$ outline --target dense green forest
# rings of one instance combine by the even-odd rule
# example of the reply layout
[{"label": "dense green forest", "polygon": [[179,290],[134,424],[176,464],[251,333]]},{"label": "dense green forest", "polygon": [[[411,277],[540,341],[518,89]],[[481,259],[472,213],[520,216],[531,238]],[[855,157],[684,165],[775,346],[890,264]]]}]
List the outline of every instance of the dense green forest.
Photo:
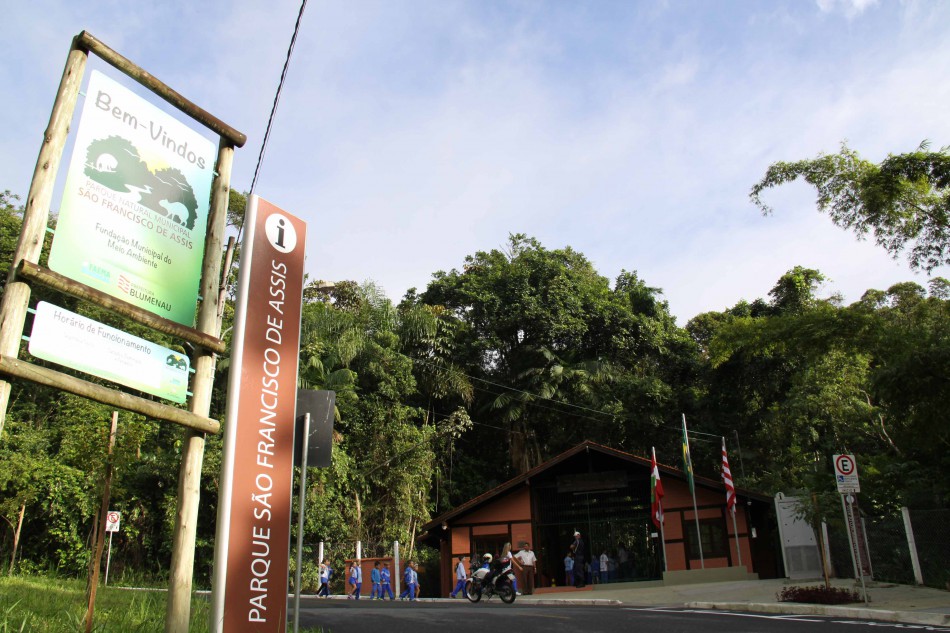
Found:
[{"label": "dense green forest", "polygon": [[[503,248],[468,255],[459,269],[435,272],[425,290],[411,290],[396,304],[374,283],[338,282],[330,287],[312,279],[304,294],[300,387],[336,390],[338,410],[332,468],[311,471],[305,541],[412,542],[418,526],[437,514],[587,439],[643,456],[655,445],[659,461],[678,466],[680,416],[685,414],[694,433],[693,456],[696,473],[718,479],[719,435],[727,439],[738,486],[768,494],[806,490],[827,494],[835,510],[831,454],[855,452],[861,466],[862,507],[881,516],[902,507],[948,507],[950,371],[950,282],[936,276],[926,288],[911,282],[868,291],[851,305],[822,293],[824,275],[817,270],[797,266],[778,279],[769,294],[677,324],[661,291],[632,270],[608,280],[580,253],[568,247],[551,250],[527,235],[511,235]],[[5,570],[83,573],[100,496],[110,409],[42,387],[16,383],[0,445],[0,552]],[[757,204],[766,189],[801,177],[818,189],[820,209],[859,234],[868,233],[897,255],[909,247],[912,266],[929,270],[947,263],[950,224],[947,220],[948,161],[945,153],[922,149],[873,166],[844,146],[839,154],[772,166],[751,194]],[[179,428],[121,411],[111,507],[122,512],[122,570],[159,579],[168,567],[182,432]],[[210,573],[221,441],[216,435],[207,444],[198,532],[196,582],[206,585]],[[7,191],[0,195],[0,261],[9,264],[20,226],[20,200]],[[177,343],[78,302],[35,288],[34,295],[174,348]],[[223,420],[228,362],[220,360],[212,416]],[[230,220],[240,225],[244,199],[233,194]]]}]

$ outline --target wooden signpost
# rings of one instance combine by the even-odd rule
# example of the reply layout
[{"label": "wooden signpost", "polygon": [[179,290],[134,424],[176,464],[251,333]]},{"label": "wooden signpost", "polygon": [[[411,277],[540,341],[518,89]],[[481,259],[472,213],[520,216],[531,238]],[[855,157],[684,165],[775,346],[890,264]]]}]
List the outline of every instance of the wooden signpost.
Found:
[{"label": "wooden signpost", "polygon": [[[246,136],[208,113],[85,31],[74,37],[48,124],[43,138],[24,211],[22,227],[0,306],[0,374],[50,386],[122,409],[186,427],[180,470],[165,631],[186,632],[189,626],[195,540],[205,433],[218,433],[221,425],[209,417],[216,354],[226,350],[220,338],[222,307],[222,255],[234,149],[245,145]],[[193,328],[164,318],[129,301],[109,295],[76,280],[38,266],[56,179],[90,52],[219,136],[208,209],[200,276],[197,320]],[[187,410],[133,395],[19,359],[19,349],[31,293],[30,283],[37,283],[96,304],[156,330],[181,338],[196,347],[190,362],[195,371]],[[0,379],[0,437],[9,401],[11,384]]]}]

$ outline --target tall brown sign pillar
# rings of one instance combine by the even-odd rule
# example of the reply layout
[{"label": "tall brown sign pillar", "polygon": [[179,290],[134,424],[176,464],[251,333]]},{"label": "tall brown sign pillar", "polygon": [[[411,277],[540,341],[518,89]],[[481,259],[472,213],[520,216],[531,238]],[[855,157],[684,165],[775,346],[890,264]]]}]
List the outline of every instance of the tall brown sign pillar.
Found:
[{"label": "tall brown sign pillar", "polygon": [[211,632],[254,632],[281,633],[286,629],[296,401],[306,228],[302,221],[254,195],[248,201],[235,321],[219,497],[212,590]]}]

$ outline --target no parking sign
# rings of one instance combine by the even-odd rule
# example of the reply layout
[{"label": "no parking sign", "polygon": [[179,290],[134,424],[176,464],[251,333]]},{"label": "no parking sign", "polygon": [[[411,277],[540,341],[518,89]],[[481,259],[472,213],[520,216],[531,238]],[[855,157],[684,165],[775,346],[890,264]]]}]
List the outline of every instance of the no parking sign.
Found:
[{"label": "no parking sign", "polygon": [[107,514],[106,528],[106,532],[118,532],[119,530],[120,520],[121,516],[120,512],[114,511],[109,511]]},{"label": "no parking sign", "polygon": [[853,454],[841,454],[833,456],[837,488],[839,493],[856,493],[860,492],[860,488],[855,458]]}]

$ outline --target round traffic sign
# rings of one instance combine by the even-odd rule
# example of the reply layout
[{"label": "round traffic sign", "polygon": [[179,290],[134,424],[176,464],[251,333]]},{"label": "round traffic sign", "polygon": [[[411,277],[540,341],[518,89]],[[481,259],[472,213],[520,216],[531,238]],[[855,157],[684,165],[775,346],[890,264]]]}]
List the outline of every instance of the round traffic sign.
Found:
[{"label": "round traffic sign", "polygon": [[838,455],[835,460],[835,468],[838,473],[842,475],[851,475],[855,473],[856,465],[854,460],[851,455]]},{"label": "round traffic sign", "polygon": [[118,523],[120,520],[120,513],[118,512],[112,511],[107,513],[107,523]]}]

